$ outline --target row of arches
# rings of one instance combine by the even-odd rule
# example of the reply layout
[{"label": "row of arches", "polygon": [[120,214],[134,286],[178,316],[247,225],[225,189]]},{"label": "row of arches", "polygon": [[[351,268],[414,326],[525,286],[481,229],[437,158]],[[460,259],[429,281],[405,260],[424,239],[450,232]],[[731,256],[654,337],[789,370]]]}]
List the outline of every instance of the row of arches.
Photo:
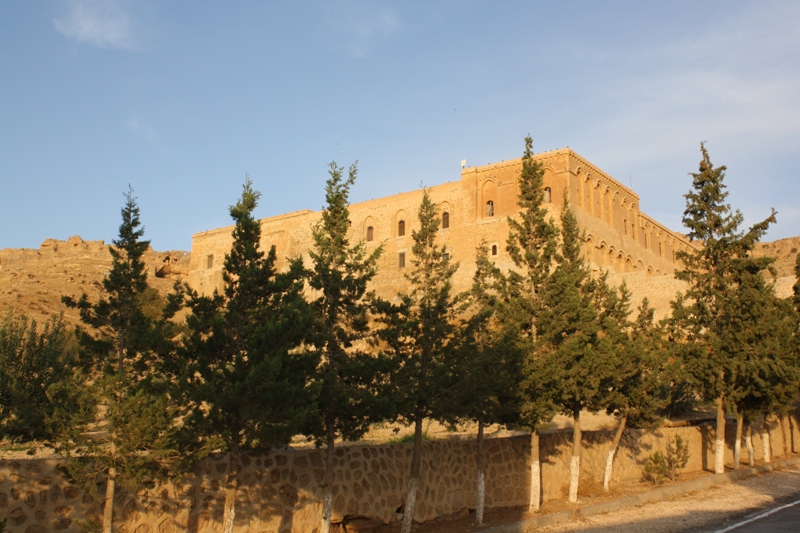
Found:
[{"label": "row of arches", "polygon": [[617,249],[612,245],[608,245],[604,240],[596,244],[592,236],[587,236],[586,243],[586,254],[587,260],[596,264],[602,267],[607,267],[619,273],[635,272],[646,271],[648,275],[661,275],[664,273],[660,269],[644,263],[642,259],[636,259],[621,249]]}]

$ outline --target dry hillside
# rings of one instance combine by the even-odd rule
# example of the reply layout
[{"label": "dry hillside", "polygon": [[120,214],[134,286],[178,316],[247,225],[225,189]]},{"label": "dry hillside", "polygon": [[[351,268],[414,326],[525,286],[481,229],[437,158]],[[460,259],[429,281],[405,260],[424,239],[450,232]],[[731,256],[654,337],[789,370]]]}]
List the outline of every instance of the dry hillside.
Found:
[{"label": "dry hillside", "polygon": [[[51,239],[45,240],[38,249],[0,249],[0,313],[4,314],[11,308],[20,313],[24,313],[41,323],[53,316],[63,313],[67,324],[72,325],[79,323],[77,310],[66,308],[61,302],[61,296],[66,295],[78,298],[85,292],[93,302],[98,300],[104,275],[111,267],[111,256],[108,250],[109,246],[102,241],[85,241],[76,235],[65,241]],[[150,249],[145,254],[144,258],[148,271],[149,283],[161,293],[166,294],[176,280],[184,278],[188,274],[189,253],[181,251],[157,252]]]},{"label": "dry hillside", "polygon": [[[4,314],[11,307],[40,321],[63,312],[68,324],[78,324],[77,311],[65,308],[60,300],[62,295],[78,297],[85,291],[93,302],[99,297],[103,277],[110,268],[111,260],[107,245],[102,241],[86,241],[75,235],[66,241],[48,239],[37,249],[0,249],[0,313]],[[150,284],[164,295],[170,290],[175,280],[184,280],[188,274],[190,253],[181,251],[158,252],[151,249],[145,255]],[[800,250],[800,236],[759,244],[755,254],[776,256],[777,291],[780,296],[788,296],[795,281],[794,270],[796,256]],[[676,290],[671,276],[647,277],[643,272],[637,278],[634,274],[611,275],[612,283],[625,278],[635,296],[648,296],[654,306],[664,313],[668,312],[668,305]],[[659,283],[668,285],[661,290],[656,290]]]}]

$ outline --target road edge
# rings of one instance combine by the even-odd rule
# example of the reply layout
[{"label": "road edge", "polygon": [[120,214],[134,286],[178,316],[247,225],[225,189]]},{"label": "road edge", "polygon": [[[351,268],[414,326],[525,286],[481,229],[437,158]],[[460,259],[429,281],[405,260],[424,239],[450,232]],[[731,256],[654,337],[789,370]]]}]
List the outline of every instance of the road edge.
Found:
[{"label": "road edge", "polygon": [[513,523],[482,530],[480,533],[525,533],[532,528],[539,528],[566,522],[579,518],[583,518],[620,509],[668,499],[674,497],[717,485],[800,464],[800,457],[785,458],[768,464],[716,474],[679,484],[658,488],[645,492],[602,503],[591,505],[574,510],[539,516]]}]

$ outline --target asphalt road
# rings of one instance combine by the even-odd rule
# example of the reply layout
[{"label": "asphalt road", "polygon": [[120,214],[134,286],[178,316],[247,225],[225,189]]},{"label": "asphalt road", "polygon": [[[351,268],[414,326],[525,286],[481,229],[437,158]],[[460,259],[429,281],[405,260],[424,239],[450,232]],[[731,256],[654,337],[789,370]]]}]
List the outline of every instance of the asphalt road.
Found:
[{"label": "asphalt road", "polygon": [[800,499],[768,510],[764,511],[755,516],[741,521],[715,533],[765,533],[796,532],[800,531]]}]

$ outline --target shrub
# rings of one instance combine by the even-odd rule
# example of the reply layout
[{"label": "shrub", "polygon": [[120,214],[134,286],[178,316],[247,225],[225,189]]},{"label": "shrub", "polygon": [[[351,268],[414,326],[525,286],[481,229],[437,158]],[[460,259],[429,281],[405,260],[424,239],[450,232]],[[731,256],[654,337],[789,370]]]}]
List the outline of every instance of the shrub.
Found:
[{"label": "shrub", "polygon": [[662,484],[667,478],[671,481],[675,480],[678,476],[678,470],[685,467],[688,462],[689,456],[688,446],[679,435],[673,439],[668,439],[666,454],[657,451],[650,455],[645,464],[645,477],[650,480],[655,484]]},{"label": "shrub", "polygon": [[[409,443],[414,441],[414,433],[408,433],[401,436],[390,438],[386,443],[390,444]],[[424,431],[422,434],[422,441],[425,442],[434,440],[426,433]]]}]

